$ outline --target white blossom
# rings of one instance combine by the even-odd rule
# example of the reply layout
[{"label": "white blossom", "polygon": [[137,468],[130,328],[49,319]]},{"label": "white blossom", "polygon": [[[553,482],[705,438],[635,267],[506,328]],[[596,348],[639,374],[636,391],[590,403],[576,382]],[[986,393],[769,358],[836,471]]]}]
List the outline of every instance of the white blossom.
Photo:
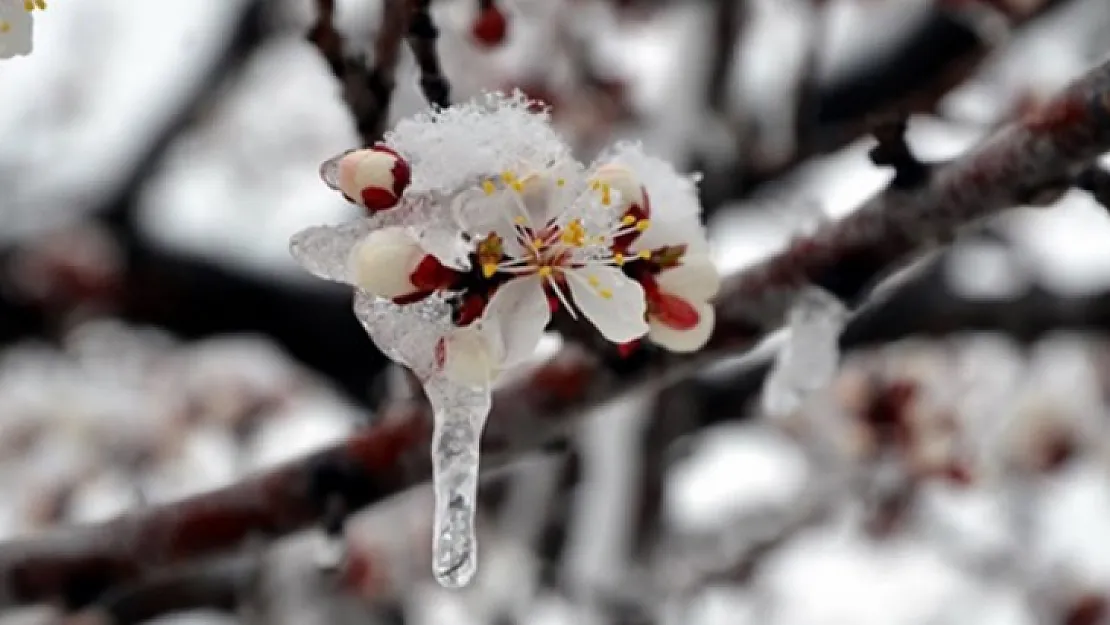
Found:
[{"label": "white blossom", "polygon": [[296,234],[290,252],[311,274],[355,287],[355,313],[373,341],[387,356],[409,367],[422,381],[436,417],[433,435],[433,479],[436,499],[433,568],[437,580],[448,586],[466,585],[476,570],[475,508],[480,437],[490,407],[491,388],[500,374],[532,357],[555,309],[592,324],[606,340],[624,345],[646,337],[673,351],[694,351],[706,344],[714,324],[711,300],[720,285],[717,271],[708,258],[694,180],[677,174],[669,164],[645,155],[637,144],[621,144],[589,167],[577,162],[549,124],[548,116],[521,95],[493,95],[403,121],[378,145],[341,154],[320,167],[324,182],[367,211],[367,216],[339,226],[316,226]]},{"label": "white blossom", "polygon": [[[619,143],[587,168],[577,161],[549,124],[548,114],[520,95],[489,94],[478,100],[404,120],[376,146],[343,154],[321,167],[325,180],[369,214],[344,225],[312,227],[293,237],[292,252],[303,266],[318,277],[350,284],[372,295],[396,302],[388,314],[404,315],[405,304],[435,291],[450,303],[455,320],[430,362],[405,364],[460,377],[459,381],[493,383],[500,371],[532,355],[551,316],[547,302],[592,325],[610,342],[627,343],[645,337],[672,351],[695,351],[707,342],[715,321],[710,303],[720,280],[709,258],[694,178],[679,175],[668,163],[645,154],[637,143]],[[373,338],[376,320],[363,320]],[[519,315],[531,315],[530,324],[517,324]]]}]

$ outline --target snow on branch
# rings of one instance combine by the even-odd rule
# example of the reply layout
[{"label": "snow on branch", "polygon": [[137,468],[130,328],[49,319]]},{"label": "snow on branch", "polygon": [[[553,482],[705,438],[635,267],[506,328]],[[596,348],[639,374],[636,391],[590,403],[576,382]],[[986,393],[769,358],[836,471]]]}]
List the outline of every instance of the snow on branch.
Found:
[{"label": "snow on branch", "polygon": [[[663,362],[680,364],[665,371],[671,381],[705,360],[729,353],[781,324],[796,294],[814,282],[853,305],[876,276],[922,249],[950,239],[962,227],[1044,193],[1069,188],[1100,154],[1110,149],[1110,62],[1095,68],[1032,113],[1004,127],[965,155],[938,167],[925,185],[915,190],[887,189],[843,220],[830,223],[755,266],[726,278],[716,299],[717,325],[701,355],[668,354],[650,351],[634,362],[639,375],[615,376],[601,362],[571,345],[549,362],[496,390],[482,452],[504,460],[538,448],[569,429],[584,409],[645,383],[658,385]],[[322,522],[338,504],[349,513],[424,482],[430,473],[425,457],[431,431],[428,413],[421,407],[380,421],[344,443],[221,490],[136,512],[102,524],[60,529],[46,535],[0,544],[0,607],[51,602],[73,607],[97,602],[113,588],[147,578],[161,569],[231,552],[251,541],[273,539]],[[868,276],[854,275],[861,255],[876,261]]]}]

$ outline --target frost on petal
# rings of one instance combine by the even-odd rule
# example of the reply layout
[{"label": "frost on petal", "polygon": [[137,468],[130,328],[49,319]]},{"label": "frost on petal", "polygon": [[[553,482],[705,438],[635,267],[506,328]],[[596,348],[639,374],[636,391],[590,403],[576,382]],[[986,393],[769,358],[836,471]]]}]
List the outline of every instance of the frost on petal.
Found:
[{"label": "frost on petal", "polygon": [[771,415],[788,414],[798,409],[808,395],[827,386],[835,375],[839,361],[838,341],[847,317],[847,310],[836,297],[816,287],[812,287],[800,293],[790,313],[789,334],[786,344],[781,348],[763,389],[763,405],[765,412]]},{"label": "frost on petal", "polygon": [[438,375],[425,383],[425,391],[433,409],[434,419],[432,450],[435,509],[433,527],[433,573],[439,583],[445,587],[456,588],[467,585],[477,570],[477,542],[475,528],[475,516],[478,485],[481,435],[491,407],[490,388],[461,385]]},{"label": "frost on petal", "polygon": [[17,56],[24,56],[32,53],[33,41],[33,18],[31,12],[25,10],[22,2],[17,2],[10,0],[0,0],[0,60]]},{"label": "frost on petal", "polygon": [[670,351],[681,353],[691,353],[699,350],[707,343],[712,333],[715,323],[715,310],[711,304],[695,301],[690,303],[699,315],[696,325],[688,329],[678,329],[649,318],[649,328],[648,339]]},{"label": "frost on petal", "polygon": [[662,246],[682,243],[688,245],[689,252],[704,252],[708,246],[704,228],[701,223],[701,209],[694,176],[681,176],[670,163],[644,153],[640,144],[632,142],[621,142],[609,149],[598,159],[594,169],[606,164],[616,164],[630,169],[646,188],[652,212],[651,225],[635,242],[632,249],[655,249]]},{"label": "frost on petal", "polygon": [[509,170],[520,175],[544,170],[553,164],[570,159],[570,149],[552,128],[546,111],[535,111],[535,104],[519,93],[509,94],[489,93],[468,102],[402,120],[384,137],[384,142],[408,160],[412,168],[411,192],[420,193],[434,191],[450,194],[478,184],[486,177]]},{"label": "frost on petal", "polygon": [[336,226],[313,226],[294,234],[290,241],[290,251],[294,259],[311,274],[320,278],[336,282],[349,283],[349,260],[353,247],[373,230],[374,224],[371,220],[359,219]]},{"label": "frost on petal", "polygon": [[530,358],[533,354],[551,317],[550,307],[540,279],[534,276],[511,280],[499,288],[490,300],[480,323],[496,328],[501,350],[499,368],[515,365]]},{"label": "frost on petal", "polygon": [[662,271],[658,276],[657,281],[662,290],[692,301],[708,301],[716,295],[720,287],[721,277],[716,266],[708,256],[699,254],[683,258],[681,265]]},{"label": "frost on petal", "polygon": [[566,272],[574,306],[591,322],[608,341],[616,343],[626,343],[639,338],[646,334],[649,328],[645,320],[646,306],[645,292],[639,283],[630,279],[618,268],[607,266],[595,266],[585,269]]},{"label": "frost on petal", "polygon": [[364,291],[355,289],[354,312],[376,346],[390,358],[408,367],[421,379],[426,379],[438,372],[437,359],[437,343],[452,329],[450,305],[440,295],[435,294],[416,303],[401,306],[376,297]]}]

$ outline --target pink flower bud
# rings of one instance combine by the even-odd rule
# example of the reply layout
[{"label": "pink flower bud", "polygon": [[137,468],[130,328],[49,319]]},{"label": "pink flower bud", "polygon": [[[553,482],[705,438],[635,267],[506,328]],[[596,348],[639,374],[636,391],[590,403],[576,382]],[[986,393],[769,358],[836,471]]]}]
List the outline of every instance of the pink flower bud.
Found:
[{"label": "pink flower bud", "polygon": [[411,180],[411,172],[408,164],[398,153],[383,145],[378,145],[371,148],[352,151],[340,157],[337,167],[337,181],[339,190],[348,198],[368,209],[371,213],[395,207]]}]

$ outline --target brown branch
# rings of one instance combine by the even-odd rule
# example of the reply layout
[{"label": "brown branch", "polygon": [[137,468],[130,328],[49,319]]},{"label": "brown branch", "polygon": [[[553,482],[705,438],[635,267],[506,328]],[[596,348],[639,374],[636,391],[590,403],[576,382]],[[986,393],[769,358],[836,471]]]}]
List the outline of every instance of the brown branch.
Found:
[{"label": "brown branch", "polygon": [[[777,179],[808,158],[837,150],[869,131],[876,116],[933,111],[941,100],[953,89],[971,77],[994,49],[994,44],[982,38],[960,19],[935,9],[915,32],[890,54],[869,64],[858,72],[836,82],[822,87],[810,106],[815,119],[797,139],[798,144],[789,159],[771,161],[747,158],[740,151],[736,162],[731,167],[715,167],[706,172],[704,199],[708,213],[732,199],[746,196],[761,184]],[[1010,26],[1016,30],[1072,0],[1046,0],[1029,13],[1014,17]]]},{"label": "brown branch", "polygon": [[97,611],[110,616],[112,625],[137,625],[166,614],[200,609],[213,610],[231,614],[241,606],[255,584],[262,564],[258,558],[242,556],[235,557],[174,570],[113,594],[99,605]]},{"label": "brown branch", "polygon": [[1093,166],[1082,172],[1076,179],[1076,186],[1081,189],[1088,192],[1092,198],[1107,210],[1110,211],[1110,171],[1100,166]]},{"label": "brown branch", "polygon": [[343,97],[354,118],[359,135],[365,145],[371,145],[380,139],[387,124],[402,40],[408,31],[411,13],[408,0],[383,0],[381,25],[375,38],[373,64],[368,70],[363,60],[349,56],[343,50],[343,39],[333,24],[335,0],[316,0],[317,18],[307,37],[323,55],[331,70],[343,85]]},{"label": "brown branch", "polygon": [[[912,193],[888,189],[847,218],[829,225],[764,262],[725,280],[717,307],[719,324],[709,347],[700,356],[674,357],[647,350],[625,367],[626,375],[618,376],[572,344],[551,361],[496,392],[483,445],[489,467],[566,435],[584,409],[643,384],[668,385],[781,321],[791,293],[809,281],[827,279],[863,254],[886,267],[940,238],[950,237],[960,226],[1002,210],[1036,187],[1055,185],[1089,166],[1100,153],[1110,149],[1110,62],[1096,68],[1029,116],[998,131],[978,148],[938,169],[925,186]],[[0,544],[0,606],[54,601],[77,607],[95,601],[108,590],[143,579],[164,568],[232,551],[252,538],[275,538],[320,522],[334,499],[339,498],[347,510],[357,510],[428,479],[427,447],[430,437],[427,414],[412,409],[381,421],[342,444],[220,490],[98,524],[60,529],[47,535]],[[834,292],[853,301],[863,290],[842,285]]]},{"label": "brown branch", "polygon": [[429,9],[431,0],[415,0],[414,12],[407,39],[420,71],[420,85],[425,98],[435,108],[445,108],[450,106],[450,84],[441,69],[436,47],[436,42],[439,32],[431,16]]}]

